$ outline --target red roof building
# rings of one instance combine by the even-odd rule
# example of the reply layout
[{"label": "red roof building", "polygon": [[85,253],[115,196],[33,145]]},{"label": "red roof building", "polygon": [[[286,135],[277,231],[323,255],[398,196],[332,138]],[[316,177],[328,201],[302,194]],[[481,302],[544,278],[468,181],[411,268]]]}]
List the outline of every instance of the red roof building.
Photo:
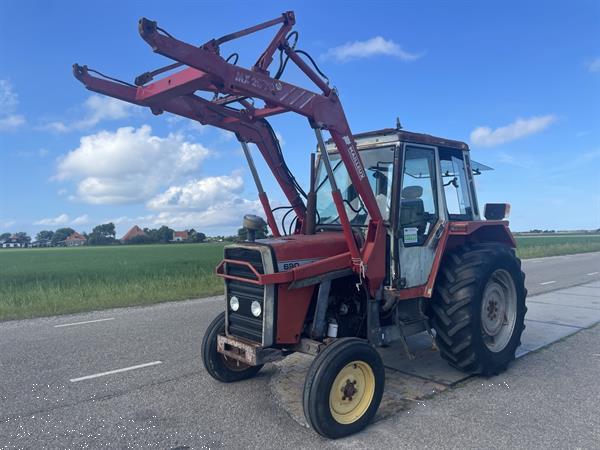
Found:
[{"label": "red roof building", "polygon": [[131,239],[138,236],[146,236],[146,234],[139,226],[135,225],[121,238],[121,242],[126,242]]},{"label": "red roof building", "polygon": [[84,245],[87,241],[86,237],[76,232],[74,232],[66,238],[64,242],[66,246],[80,246]]},{"label": "red roof building", "polygon": [[185,231],[174,231],[173,233],[173,237],[172,242],[180,242],[187,241],[189,237],[188,230],[183,230]]}]

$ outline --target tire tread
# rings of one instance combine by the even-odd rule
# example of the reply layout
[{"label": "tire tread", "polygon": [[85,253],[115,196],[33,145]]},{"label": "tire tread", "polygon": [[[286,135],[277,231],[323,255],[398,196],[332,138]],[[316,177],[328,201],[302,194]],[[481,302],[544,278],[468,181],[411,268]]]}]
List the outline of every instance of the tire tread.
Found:
[{"label": "tire tread", "polygon": [[481,331],[477,329],[479,322],[474,316],[477,309],[475,303],[483,288],[482,281],[487,269],[497,261],[510,259],[516,269],[517,276],[513,276],[517,290],[517,302],[523,301],[523,311],[527,312],[524,303],[527,292],[524,286],[525,275],[521,269],[521,262],[511,247],[497,243],[485,243],[464,246],[445,256],[437,279],[431,306],[432,325],[436,332],[436,342],[442,357],[452,365],[462,371],[487,375],[495,374],[505,370],[510,360],[514,359],[514,351],[519,344],[524,325],[524,313],[518,314],[514,333],[518,334],[510,356],[506,361],[497,361],[492,365],[482,354]]}]

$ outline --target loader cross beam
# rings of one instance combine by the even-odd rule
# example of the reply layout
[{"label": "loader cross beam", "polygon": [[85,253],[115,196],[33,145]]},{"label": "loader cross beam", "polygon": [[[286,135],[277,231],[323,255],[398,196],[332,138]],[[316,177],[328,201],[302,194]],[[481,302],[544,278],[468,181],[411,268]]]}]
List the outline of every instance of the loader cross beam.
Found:
[{"label": "loader cross beam", "polygon": [[[156,22],[143,18],[139,22],[139,33],[154,51],[177,62],[159,69],[141,74],[134,85],[103,76],[93,76],[94,71],[86,66],[73,65],[74,76],[90,90],[148,108],[156,115],[165,111],[233,132],[241,143],[253,143],[257,146],[298,218],[295,232],[304,232],[306,224],[306,208],[296,181],[286,165],[277,139],[266,118],[287,112],[292,112],[305,116],[314,130],[327,130],[334,141],[354,186],[371,218],[364,243],[359,250],[341,198],[333,192],[334,198],[351,257],[351,265],[369,279],[371,287],[380,285],[384,275],[383,263],[377,261],[384,254],[385,234],[382,216],[369,183],[342,106],[337,94],[312,67],[307,64],[289,41],[295,20],[293,12],[289,11],[277,18],[209,41],[199,47],[179,40],[160,28]],[[219,54],[221,44],[276,25],[281,25],[271,42],[250,69],[242,68]],[[273,77],[269,72],[274,53],[278,50],[297,66],[317,87],[318,93],[280,80],[284,63]],[[259,197],[264,208],[268,223],[275,236],[280,236],[266,193],[262,192]],[[155,76],[185,66],[182,70],[152,81]],[[211,100],[196,94],[200,91],[214,95]],[[256,107],[250,99],[262,100],[263,105]]]}]

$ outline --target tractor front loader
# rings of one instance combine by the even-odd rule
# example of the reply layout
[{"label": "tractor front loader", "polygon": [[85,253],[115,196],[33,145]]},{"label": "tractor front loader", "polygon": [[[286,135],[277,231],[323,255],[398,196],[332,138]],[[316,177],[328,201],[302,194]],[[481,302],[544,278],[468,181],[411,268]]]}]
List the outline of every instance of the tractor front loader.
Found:
[{"label": "tractor front loader", "polygon": [[[218,381],[232,382],[254,377],[265,363],[279,360],[296,351],[315,355],[304,386],[303,405],[308,423],[321,435],[335,439],[361,430],[374,418],[384,390],[385,371],[377,348],[427,330],[434,336],[442,357],[464,372],[492,375],[503,371],[514,358],[524,326],[526,291],[514,240],[505,219],[509,211],[509,204],[487,204],[481,220],[473,177],[487,167],[471,161],[466,143],[403,130],[401,126],[355,135],[351,132],[338,94],[308,53],[299,49],[293,11],[274,19],[196,46],[180,41],[149,19],[139,20],[139,33],[154,51],[176,62],[138,76],[132,84],[75,64],[74,75],[90,90],[148,108],[157,115],[167,112],[234,132],[244,151],[272,237],[255,240],[256,231],[265,227],[265,220],[255,215],[244,216],[249,241],[225,246],[224,257],[215,272],[225,283],[224,311],[209,325],[201,345],[205,370]],[[317,151],[311,155],[310,185],[305,193],[286,164],[277,138],[267,118],[289,112],[306,117],[315,134]],[[279,27],[269,45],[249,69],[237,65],[237,55],[221,55],[222,44],[273,26]],[[252,158],[249,143],[256,145],[289,204],[280,224],[272,208]],[[282,81],[286,66],[293,62],[317,88],[313,91]],[[277,70],[269,70],[275,56],[279,62]],[[325,141],[323,130],[332,138]]]}]

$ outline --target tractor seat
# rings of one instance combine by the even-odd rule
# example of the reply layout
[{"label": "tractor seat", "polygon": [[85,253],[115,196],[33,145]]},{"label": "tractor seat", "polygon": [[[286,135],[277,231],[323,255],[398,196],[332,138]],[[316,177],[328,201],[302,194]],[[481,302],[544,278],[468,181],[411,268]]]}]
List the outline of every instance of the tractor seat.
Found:
[{"label": "tractor seat", "polygon": [[423,242],[423,240],[427,223],[423,201],[421,198],[424,189],[420,186],[406,186],[401,190],[400,213],[400,222],[401,232],[403,232],[403,228],[408,228],[413,227],[417,228],[418,238],[419,243]]}]

